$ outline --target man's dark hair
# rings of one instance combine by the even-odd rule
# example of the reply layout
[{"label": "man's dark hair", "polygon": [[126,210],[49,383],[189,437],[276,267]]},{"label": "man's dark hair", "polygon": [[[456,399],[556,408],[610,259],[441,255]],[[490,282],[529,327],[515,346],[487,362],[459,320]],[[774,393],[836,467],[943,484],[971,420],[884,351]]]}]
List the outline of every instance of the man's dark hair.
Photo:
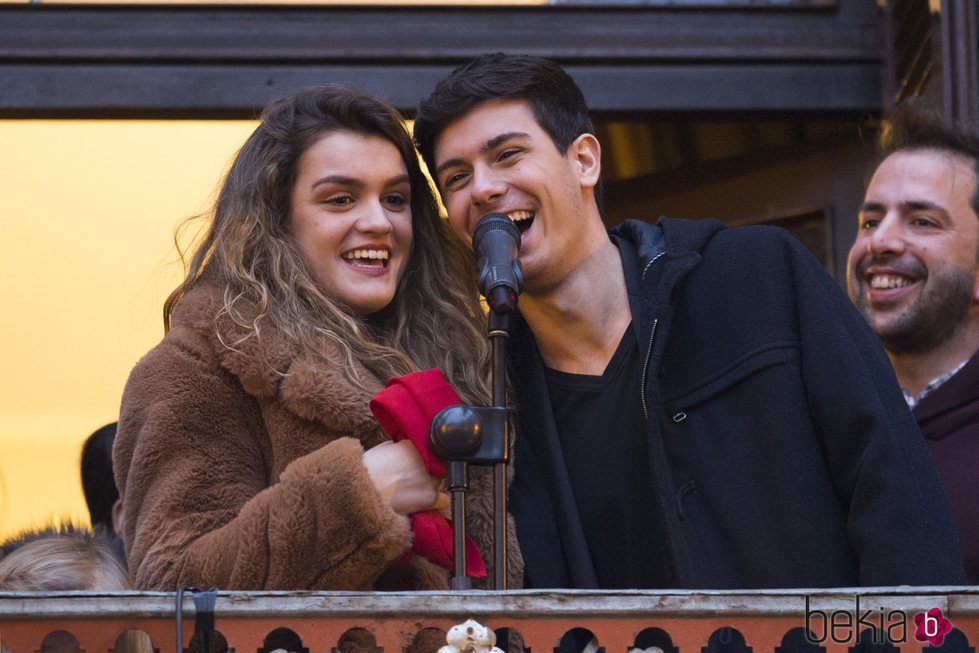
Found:
[{"label": "man's dark hair", "polygon": [[959,155],[971,161],[976,183],[976,189],[971,200],[972,209],[979,217],[979,138],[976,134],[954,127],[934,110],[927,108],[919,103],[916,102],[900,106],[895,110],[889,125],[882,131],[880,141],[883,158],[900,151],[933,150],[943,151]]},{"label": "man's dark hair", "polygon": [[[439,82],[431,94],[421,102],[415,118],[414,137],[420,152],[433,176],[435,169],[435,143],[442,132],[453,122],[484,101],[498,99],[517,99],[526,101],[540,127],[547,133],[558,150],[564,153],[575,139],[583,133],[595,133],[582,92],[570,75],[554,62],[540,57],[493,53],[482,55],[457,68]],[[601,182],[594,189],[598,207],[602,211]]]},{"label": "man's dark hair", "polygon": [[90,514],[92,527],[103,526],[111,533],[113,532],[112,512],[113,504],[120,497],[114,481],[112,462],[112,448],[116,433],[117,423],[110,423],[98,429],[87,438],[83,446],[81,456],[81,480],[85,498]]}]

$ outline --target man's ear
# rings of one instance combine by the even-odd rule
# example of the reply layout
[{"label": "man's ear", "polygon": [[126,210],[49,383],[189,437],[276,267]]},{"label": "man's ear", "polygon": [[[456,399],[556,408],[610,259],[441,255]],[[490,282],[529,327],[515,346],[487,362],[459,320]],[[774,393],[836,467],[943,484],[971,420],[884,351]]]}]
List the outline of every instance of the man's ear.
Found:
[{"label": "man's ear", "polygon": [[598,183],[601,172],[601,147],[597,137],[589,133],[583,133],[574,140],[568,149],[573,161],[578,167],[580,185],[584,188],[594,188]]}]

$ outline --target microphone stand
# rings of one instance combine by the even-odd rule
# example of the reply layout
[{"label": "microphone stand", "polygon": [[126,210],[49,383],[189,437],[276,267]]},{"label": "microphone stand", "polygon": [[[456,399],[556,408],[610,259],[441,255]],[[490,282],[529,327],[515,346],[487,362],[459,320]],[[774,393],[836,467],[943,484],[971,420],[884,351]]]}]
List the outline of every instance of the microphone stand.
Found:
[{"label": "microphone stand", "polygon": [[465,494],[468,489],[468,463],[460,460],[450,460],[447,481],[447,488],[451,495],[452,532],[453,540],[453,574],[450,578],[450,590],[465,590],[472,589],[471,579],[467,576],[466,525]]},{"label": "microphone stand", "polygon": [[523,290],[523,280],[518,257],[521,236],[518,229],[504,213],[491,213],[480,218],[473,235],[473,245],[479,259],[479,285],[490,309],[487,328],[492,350],[492,407],[451,406],[438,413],[432,421],[429,436],[432,451],[449,462],[448,488],[451,494],[451,509],[453,520],[453,561],[454,575],[450,580],[451,589],[470,589],[472,583],[466,574],[465,494],[468,487],[468,464],[493,465],[494,515],[493,588],[499,590],[507,589],[507,533],[506,480],[509,455],[509,425],[506,396],[506,368],[511,316],[516,307],[518,295]]},{"label": "microphone stand", "polygon": [[449,462],[447,488],[451,495],[451,511],[453,523],[453,575],[450,579],[450,588],[454,590],[472,589],[471,579],[467,576],[465,494],[468,489],[468,464],[493,465],[494,513],[493,589],[507,590],[507,530],[506,487],[507,465],[509,458],[509,424],[506,403],[506,369],[511,313],[515,305],[515,296],[508,301],[493,304],[488,317],[488,337],[491,343],[493,362],[492,371],[493,405],[488,407],[461,405],[446,407],[433,418],[429,436],[433,452]]},{"label": "microphone stand", "polygon": [[498,313],[491,309],[488,320],[488,337],[492,345],[492,363],[493,406],[502,410],[504,417],[502,433],[487,433],[488,437],[501,440],[502,446],[502,459],[493,465],[494,481],[494,589],[507,590],[507,466],[509,455],[509,433],[506,409],[506,367],[510,328],[510,311]]}]

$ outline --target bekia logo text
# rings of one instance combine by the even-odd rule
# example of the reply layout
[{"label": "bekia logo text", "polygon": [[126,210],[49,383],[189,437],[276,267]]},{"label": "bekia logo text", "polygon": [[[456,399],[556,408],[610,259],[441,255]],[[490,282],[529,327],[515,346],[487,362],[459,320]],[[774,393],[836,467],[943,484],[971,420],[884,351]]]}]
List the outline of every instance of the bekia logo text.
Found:
[{"label": "bekia logo text", "polygon": [[[828,640],[838,644],[854,644],[864,631],[869,631],[865,643],[877,644],[906,642],[908,638],[907,614],[902,610],[890,610],[883,607],[861,610],[860,597],[856,595],[853,611],[843,610],[826,611],[812,608],[808,595],[805,600],[806,616],[806,640],[814,644],[822,644]],[[915,626],[914,638],[921,642],[927,641],[933,646],[940,646],[945,636],[952,628],[951,622],[943,616],[940,608],[936,607],[914,615],[913,619]]]}]

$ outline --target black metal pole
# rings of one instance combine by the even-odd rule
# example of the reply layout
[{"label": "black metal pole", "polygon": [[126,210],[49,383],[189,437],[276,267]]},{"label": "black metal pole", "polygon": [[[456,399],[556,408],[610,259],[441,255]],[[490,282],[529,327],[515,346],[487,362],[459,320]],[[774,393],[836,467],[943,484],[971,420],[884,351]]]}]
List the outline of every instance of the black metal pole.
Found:
[{"label": "black metal pole", "polygon": [[[507,489],[506,485],[507,463],[509,456],[509,427],[508,420],[503,420],[502,433],[488,433],[487,436],[502,438],[503,461],[494,463],[494,589],[507,590]],[[506,409],[506,377],[507,347],[509,342],[510,312],[498,313],[490,310],[488,336],[492,344],[493,362],[493,406]]]},{"label": "black metal pole", "polygon": [[451,496],[451,509],[453,524],[453,560],[454,574],[450,579],[450,590],[466,590],[472,588],[471,579],[467,576],[465,495],[468,484],[468,463],[454,460],[449,462],[448,486]]},{"label": "black metal pole", "polygon": [[[507,464],[509,457],[509,423],[507,411],[506,374],[511,312],[515,309],[518,289],[511,289],[504,285],[498,285],[486,294],[490,310],[488,315],[487,334],[492,350],[492,405],[487,407],[458,405],[445,408],[434,417],[429,432],[429,440],[436,455],[450,462],[449,485],[453,523],[453,576],[450,583],[451,589],[469,589],[471,581],[466,574],[466,527],[464,498],[468,483],[467,463],[493,466],[494,519],[493,570],[490,588],[500,590],[507,590]],[[507,217],[490,214],[509,227],[516,231]],[[519,264],[513,262],[515,277],[520,281]]]}]

